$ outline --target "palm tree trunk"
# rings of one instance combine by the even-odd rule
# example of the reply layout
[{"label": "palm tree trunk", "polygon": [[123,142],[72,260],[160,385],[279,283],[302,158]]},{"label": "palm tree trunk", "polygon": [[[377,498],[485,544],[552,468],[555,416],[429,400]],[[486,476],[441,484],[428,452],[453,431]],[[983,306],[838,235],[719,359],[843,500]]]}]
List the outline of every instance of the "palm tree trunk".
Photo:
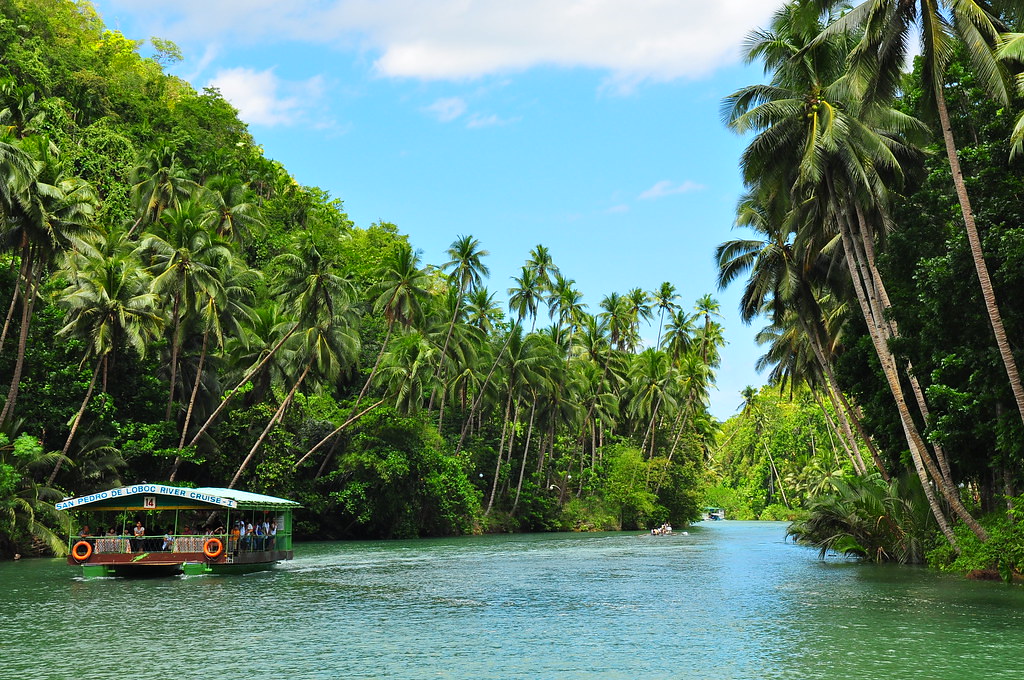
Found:
[{"label": "palm tree trunk", "polygon": [[322,447],[328,441],[349,425],[357,420],[370,411],[384,403],[385,399],[381,399],[357,414],[350,417],[334,430],[322,439],[299,459],[293,466],[293,470],[297,470],[300,465],[311,455]]},{"label": "palm tree trunk", "polygon": [[504,352],[510,343],[512,330],[510,330],[503,345],[495,359],[486,377],[479,390],[477,397],[472,403],[469,414],[464,423],[456,449],[455,454],[457,455],[461,450],[470,424],[473,416],[485,396],[487,386]]},{"label": "palm tree trunk", "polygon": [[179,454],[176,456],[168,477],[171,482],[175,481],[177,472],[182,460],[180,453],[183,448],[187,434],[199,388],[201,383],[202,373],[206,357],[208,345],[209,330],[204,331],[202,347],[196,376],[191,393],[178,447]]},{"label": "palm tree trunk", "polygon": [[484,516],[488,515],[492,508],[497,488],[500,471],[503,457],[507,426],[511,411],[512,393],[511,388],[508,395],[503,424],[501,442],[499,446],[495,471],[492,483],[492,486]]},{"label": "palm tree trunk", "polygon": [[[833,432],[838,439],[854,469],[859,476],[864,471],[858,470],[858,464],[853,454],[851,447],[856,445],[855,440],[848,441],[843,430],[834,421],[822,402],[818,394],[812,390],[812,394],[815,401],[822,413],[829,428],[829,434],[831,439]],[[835,449],[834,439],[832,439],[832,445],[838,464],[839,462],[838,453]],[[833,409],[837,408],[833,400]]]},{"label": "palm tree trunk", "polygon": [[449,343],[453,333],[454,326],[457,320],[462,304],[462,300],[465,293],[464,288],[460,285],[460,295],[448,329],[439,359],[438,364],[433,377],[435,385],[431,392],[431,396],[428,405],[428,411],[432,410],[436,389],[436,384],[443,369]]},{"label": "palm tree trunk", "polygon": [[[889,310],[891,306],[881,275],[874,263],[874,254],[872,236],[859,206],[855,206],[860,239],[851,233],[856,253],[864,259],[873,284],[875,295],[869,299],[878,324],[886,332],[886,345],[888,348],[888,341],[899,337],[899,330],[896,322]],[[941,447],[934,444],[935,460],[915,426],[914,430],[921,442],[920,451],[923,463],[943,496],[956,514],[983,543],[988,537],[987,532],[965,507],[959,495],[959,490],[953,481]],[[911,374],[909,380],[922,417],[928,418],[928,405],[915,376]],[[895,371],[896,361],[895,356],[888,352]],[[940,468],[944,465],[945,474],[936,467],[935,459],[939,461]],[[908,373],[912,369],[908,366]]]},{"label": "palm tree trunk", "polygon": [[8,423],[13,417],[23,369],[30,323],[36,293],[33,254],[32,250],[26,245],[23,250],[22,258],[29,261],[26,271],[25,289],[26,293],[22,299],[22,311],[17,356],[10,386],[4,407],[0,414],[0,425]]},{"label": "palm tree trunk", "polygon": [[99,374],[100,369],[105,357],[101,357],[97,362],[92,375],[86,394],[73,422],[70,432],[62,450],[62,455],[57,461],[48,479],[46,486],[51,487],[58,474],[70,448],[73,439],[78,429],[85,411],[90,400]]},{"label": "palm tree trunk", "polygon": [[15,284],[14,290],[8,312],[6,316],[2,332],[0,332],[0,355],[4,346],[18,301],[21,296],[22,285],[27,281],[27,261],[22,258]]},{"label": "palm tree trunk", "polygon": [[959,161],[944,94],[942,87],[936,87],[936,104],[948,159],[956,192],[961,208],[972,257],[979,280],[984,302],[998,347],[1022,421],[1024,423],[1024,390],[1013,353],[1009,345],[1005,330],[984,256],[983,250]]},{"label": "palm tree trunk", "polygon": [[[860,306],[872,341],[891,392],[894,398],[915,467],[930,508],[943,534],[952,546],[957,547],[956,538],[938,502],[928,476],[922,456],[923,442],[911,417],[897,371],[895,359],[892,355],[887,342],[889,333],[883,333],[883,325],[868,298],[865,286],[872,278],[865,263],[856,258],[857,249],[853,241],[853,235],[843,215],[838,215],[844,254],[854,287],[856,297]],[[830,190],[837,195],[829,179]]]},{"label": "palm tree trunk", "polygon": [[372,381],[375,376],[387,347],[393,330],[393,319],[388,324],[386,335],[381,348],[377,356],[371,371],[358,396],[355,404],[353,410],[356,408],[372,383]]},{"label": "palm tree trunk", "polygon": [[227,405],[240,388],[246,384],[256,375],[260,372],[281,347],[294,333],[298,329],[299,325],[297,322],[289,331],[254,368],[250,370],[234,388],[223,398],[218,406],[214,411],[207,419],[190,441],[189,446],[194,445],[210,426],[221,412]]},{"label": "palm tree trunk", "polygon": [[313,365],[312,358],[305,368],[303,372],[291,389],[267,425],[234,475],[227,488],[233,488],[274,425],[281,420],[286,409],[298,388],[307,376]]},{"label": "palm tree trunk", "polygon": [[531,440],[534,423],[535,412],[536,408],[536,399],[531,402],[531,412],[526,439],[525,441],[522,462],[519,475],[514,502],[510,514],[514,514],[517,508],[520,497],[521,491]]},{"label": "palm tree trunk", "polygon": [[177,370],[177,364],[179,349],[180,317],[179,318],[180,302],[180,294],[176,294],[174,300],[172,315],[173,322],[172,327],[171,352],[170,377],[169,397],[165,412],[165,420],[170,421],[176,388]]}]

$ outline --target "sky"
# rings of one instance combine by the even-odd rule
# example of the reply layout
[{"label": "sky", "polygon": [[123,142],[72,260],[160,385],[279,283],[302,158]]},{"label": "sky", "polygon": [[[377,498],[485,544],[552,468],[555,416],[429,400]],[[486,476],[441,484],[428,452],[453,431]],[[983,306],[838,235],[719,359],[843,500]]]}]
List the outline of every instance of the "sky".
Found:
[{"label": "sky", "polygon": [[[320,187],[343,201],[348,216],[361,228],[380,221],[394,223],[429,264],[444,264],[446,248],[461,235],[473,235],[490,254],[488,288],[502,299],[534,246],[545,244],[563,275],[574,280],[592,314],[604,296],[640,287],[650,292],[666,281],[675,285],[685,308],[709,292],[720,302],[727,341],[711,402],[711,414],[723,420],[739,409],[743,387],[764,383],[753,364],[761,353],[753,338],[759,326],[747,327],[738,319],[739,287],[717,290],[714,248],[721,242],[744,235],[731,229],[742,186],[737,162],[746,140],[728,132],[719,115],[723,97],[762,78],[758,67],[742,65],[739,51],[748,32],[765,25],[778,4],[770,0],[342,0],[147,0],[94,0],[108,27],[133,39],[166,38],[180,46],[185,59],[167,69],[198,88],[216,87],[237,109],[266,156],[280,161],[301,184]],[[643,336],[653,346],[658,334],[657,318]]]}]

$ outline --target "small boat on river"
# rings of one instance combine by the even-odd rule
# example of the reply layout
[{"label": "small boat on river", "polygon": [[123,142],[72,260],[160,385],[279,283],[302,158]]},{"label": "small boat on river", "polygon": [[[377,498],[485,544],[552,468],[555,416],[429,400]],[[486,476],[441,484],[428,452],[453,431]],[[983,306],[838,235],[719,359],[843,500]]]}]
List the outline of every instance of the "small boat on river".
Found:
[{"label": "small boat on river", "polygon": [[[55,504],[56,509],[71,511],[77,515],[83,530],[69,540],[68,565],[81,566],[84,577],[109,576],[153,576],[178,574],[237,573],[269,568],[279,561],[292,559],[292,511],[301,506],[296,502],[271,496],[226,488],[191,488],[157,484],[137,484],[64,500]],[[90,526],[98,528],[96,536],[90,532]]]}]

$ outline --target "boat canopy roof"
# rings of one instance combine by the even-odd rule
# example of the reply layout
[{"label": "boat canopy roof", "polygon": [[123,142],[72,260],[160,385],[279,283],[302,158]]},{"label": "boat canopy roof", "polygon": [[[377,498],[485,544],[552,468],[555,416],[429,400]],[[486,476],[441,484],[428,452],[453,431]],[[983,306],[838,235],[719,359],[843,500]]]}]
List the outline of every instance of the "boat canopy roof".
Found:
[{"label": "boat canopy roof", "polygon": [[84,508],[94,510],[164,510],[234,508],[242,509],[273,510],[297,508],[301,504],[286,499],[234,489],[214,487],[189,488],[162,484],[149,484],[145,483],[102,491],[78,497],[65,499],[55,504],[57,510],[66,510]]}]

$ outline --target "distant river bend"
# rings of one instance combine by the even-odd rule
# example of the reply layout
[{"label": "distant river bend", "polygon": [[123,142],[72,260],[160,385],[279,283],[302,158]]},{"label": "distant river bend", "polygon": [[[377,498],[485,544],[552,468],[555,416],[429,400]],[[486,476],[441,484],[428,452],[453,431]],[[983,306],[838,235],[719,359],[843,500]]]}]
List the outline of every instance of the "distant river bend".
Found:
[{"label": "distant river bend", "polygon": [[517,535],[410,541],[298,544],[297,559],[272,571],[242,576],[209,576],[143,580],[83,579],[60,560],[30,560],[0,564],[0,677],[7,679],[187,679],[212,677],[257,679],[460,678],[762,679],[1024,678],[1024,588],[969,581],[916,568],[880,567],[832,559],[820,562],[816,552],[784,541],[784,523],[728,522],[702,523],[683,535],[659,538],[626,533]]}]

